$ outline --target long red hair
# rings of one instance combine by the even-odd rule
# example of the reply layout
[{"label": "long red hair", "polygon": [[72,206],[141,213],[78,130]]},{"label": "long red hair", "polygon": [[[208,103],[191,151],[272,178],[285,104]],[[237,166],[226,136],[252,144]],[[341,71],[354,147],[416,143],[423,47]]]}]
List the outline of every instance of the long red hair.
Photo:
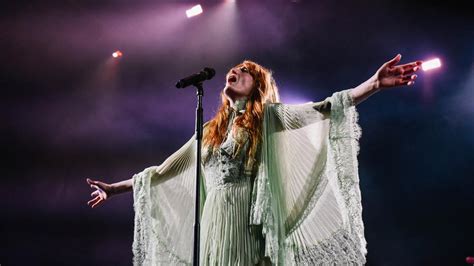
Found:
[{"label": "long red hair", "polygon": [[[236,119],[234,127],[245,132],[248,137],[250,144],[247,154],[247,166],[252,166],[254,161],[258,146],[261,141],[262,137],[263,109],[265,103],[275,103],[280,101],[279,97],[278,88],[272,75],[272,71],[250,60],[246,60],[235,67],[239,67],[246,66],[254,80],[254,84],[245,107],[245,112]],[[227,127],[230,111],[230,103],[222,90],[221,95],[221,105],[214,118],[210,120],[204,131],[203,142],[204,146],[210,148],[212,152],[216,151],[225,139],[227,131]],[[236,140],[239,141],[238,137]]]}]

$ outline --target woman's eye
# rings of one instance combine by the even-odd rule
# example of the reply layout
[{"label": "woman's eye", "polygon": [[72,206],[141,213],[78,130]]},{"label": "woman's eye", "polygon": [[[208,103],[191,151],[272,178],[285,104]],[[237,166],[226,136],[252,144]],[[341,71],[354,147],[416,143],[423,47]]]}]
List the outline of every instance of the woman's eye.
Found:
[{"label": "woman's eye", "polygon": [[243,72],[244,72],[248,73],[249,71],[247,67],[242,67],[239,69]]}]

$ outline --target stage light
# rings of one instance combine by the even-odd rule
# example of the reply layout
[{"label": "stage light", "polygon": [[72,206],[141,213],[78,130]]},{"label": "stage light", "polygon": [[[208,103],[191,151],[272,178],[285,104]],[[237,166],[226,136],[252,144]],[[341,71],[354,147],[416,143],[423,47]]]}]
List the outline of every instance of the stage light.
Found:
[{"label": "stage light", "polygon": [[111,55],[115,58],[123,57],[121,56],[123,55],[121,51],[118,50],[116,51]]},{"label": "stage light", "polygon": [[197,5],[193,7],[192,8],[187,10],[186,13],[186,14],[188,18],[201,14],[203,11],[202,7],[200,6],[202,5]]},{"label": "stage light", "polygon": [[427,71],[435,68],[439,68],[441,66],[441,62],[439,58],[437,58],[423,62],[421,66],[423,70],[423,71]]}]

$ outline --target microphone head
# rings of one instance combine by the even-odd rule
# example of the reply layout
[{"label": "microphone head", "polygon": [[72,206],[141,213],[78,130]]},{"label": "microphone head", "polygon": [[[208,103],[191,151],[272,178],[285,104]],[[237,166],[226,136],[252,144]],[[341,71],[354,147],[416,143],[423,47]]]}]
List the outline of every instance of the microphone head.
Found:
[{"label": "microphone head", "polygon": [[205,67],[203,71],[206,72],[207,76],[207,78],[208,80],[212,79],[215,75],[215,70],[213,68]]},{"label": "microphone head", "polygon": [[215,70],[211,68],[207,67],[206,66],[203,70],[198,73],[192,75],[182,79],[178,81],[175,85],[178,88],[184,88],[190,85],[192,85],[201,84],[203,81],[211,79],[215,74]]},{"label": "microphone head", "polygon": [[183,88],[183,82],[181,81],[179,81],[175,84],[176,88]]}]

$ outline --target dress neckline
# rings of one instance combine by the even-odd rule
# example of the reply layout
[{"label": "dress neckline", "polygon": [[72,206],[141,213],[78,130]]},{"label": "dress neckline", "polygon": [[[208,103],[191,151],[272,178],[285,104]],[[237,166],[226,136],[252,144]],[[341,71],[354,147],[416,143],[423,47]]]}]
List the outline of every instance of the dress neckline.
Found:
[{"label": "dress neckline", "polygon": [[230,107],[239,114],[243,114],[245,112],[246,108],[246,104],[248,100],[247,98],[242,98],[235,101],[233,107]]}]

